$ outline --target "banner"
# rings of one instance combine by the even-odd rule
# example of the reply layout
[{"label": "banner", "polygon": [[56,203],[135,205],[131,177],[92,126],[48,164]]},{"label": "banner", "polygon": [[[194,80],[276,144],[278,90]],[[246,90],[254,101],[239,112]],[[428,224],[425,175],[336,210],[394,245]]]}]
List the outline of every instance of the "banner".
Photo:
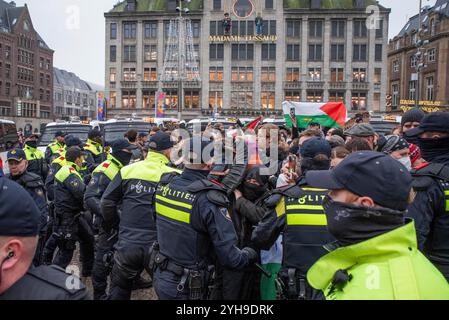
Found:
[{"label": "banner", "polygon": [[346,122],[347,112],[346,106],[340,102],[318,103],[309,103],[291,102],[287,101],[283,103],[283,110],[287,126],[287,127],[292,128],[292,115],[297,121],[298,127],[305,129],[309,126],[310,123],[317,123],[325,127],[330,127],[343,128]]},{"label": "banner", "polygon": [[165,116],[166,100],[166,93],[162,92],[157,92],[156,95],[156,118],[162,118]]},{"label": "banner", "polygon": [[106,115],[106,105],[104,95],[103,93],[98,93],[97,96],[97,120],[100,121],[105,121]]}]

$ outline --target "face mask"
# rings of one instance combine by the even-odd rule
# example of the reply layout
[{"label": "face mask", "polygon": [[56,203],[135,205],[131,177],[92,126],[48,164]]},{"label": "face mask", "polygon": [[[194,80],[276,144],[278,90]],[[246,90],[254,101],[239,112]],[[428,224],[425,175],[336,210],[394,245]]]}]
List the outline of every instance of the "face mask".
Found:
[{"label": "face mask", "polygon": [[26,144],[27,145],[32,148],[36,149],[37,147],[37,141],[30,141],[26,142]]},{"label": "face mask", "polygon": [[344,247],[362,242],[378,236],[404,225],[404,212],[397,211],[384,208],[371,208],[355,205],[342,203],[333,201],[330,197],[326,197],[323,203],[324,210],[327,217],[328,230]]},{"label": "face mask", "polygon": [[115,152],[111,155],[114,157],[124,166],[128,165],[130,162],[132,157],[132,153],[127,152],[123,151],[120,150],[120,151]]},{"label": "face mask", "polygon": [[406,167],[408,171],[411,171],[412,170],[412,166],[410,157],[408,156],[402,158],[401,159],[397,159],[398,163],[399,162]]},{"label": "face mask", "polygon": [[263,195],[267,189],[266,186],[261,186],[253,184],[246,182],[243,183],[242,193],[244,197],[245,198],[250,201],[255,201]]},{"label": "face mask", "polygon": [[426,139],[418,138],[418,146],[420,147],[423,159],[429,162],[433,162],[435,160],[440,157],[445,157],[449,158],[449,137],[445,138],[435,139]]}]

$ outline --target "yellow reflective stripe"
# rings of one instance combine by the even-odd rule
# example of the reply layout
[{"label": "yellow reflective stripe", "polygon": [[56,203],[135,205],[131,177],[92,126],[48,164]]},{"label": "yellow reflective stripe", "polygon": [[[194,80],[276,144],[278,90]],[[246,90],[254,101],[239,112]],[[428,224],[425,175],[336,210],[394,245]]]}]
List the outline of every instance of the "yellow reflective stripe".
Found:
[{"label": "yellow reflective stripe", "polygon": [[446,200],[446,211],[449,212],[449,200]]},{"label": "yellow reflective stripe", "polygon": [[446,196],[449,196],[449,190],[445,190],[444,193]]},{"label": "yellow reflective stripe", "polygon": [[325,214],[288,214],[287,217],[287,224],[290,225],[297,225],[316,226],[326,226],[327,224],[327,219]]},{"label": "yellow reflective stripe", "polygon": [[184,222],[182,223],[190,224],[190,214],[185,212],[181,211],[168,207],[156,202],[156,213],[177,221]]},{"label": "yellow reflective stripe", "polygon": [[324,210],[322,205],[289,205],[288,207],[287,205],[287,210],[311,210],[322,211]]},{"label": "yellow reflective stripe", "polygon": [[277,205],[275,210],[276,210],[277,217],[280,217],[286,213],[285,204],[285,197],[282,197],[278,204]]},{"label": "yellow reflective stripe", "polygon": [[192,205],[177,201],[166,198],[160,195],[156,195],[156,199],[164,202],[170,204],[185,208],[190,210],[192,209]]},{"label": "yellow reflective stripe", "polygon": [[324,192],[329,191],[328,189],[324,189],[312,188],[300,188],[305,191],[309,191]]}]

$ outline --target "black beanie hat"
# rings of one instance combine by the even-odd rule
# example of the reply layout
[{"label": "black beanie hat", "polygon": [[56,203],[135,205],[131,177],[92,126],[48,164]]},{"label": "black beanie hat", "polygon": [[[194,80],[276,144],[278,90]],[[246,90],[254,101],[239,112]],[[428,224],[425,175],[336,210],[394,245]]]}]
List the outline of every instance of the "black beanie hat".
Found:
[{"label": "black beanie hat", "polygon": [[420,123],[423,118],[424,118],[425,114],[421,109],[415,108],[406,112],[403,116],[401,122],[401,127],[403,127],[405,123],[410,122],[418,122]]}]

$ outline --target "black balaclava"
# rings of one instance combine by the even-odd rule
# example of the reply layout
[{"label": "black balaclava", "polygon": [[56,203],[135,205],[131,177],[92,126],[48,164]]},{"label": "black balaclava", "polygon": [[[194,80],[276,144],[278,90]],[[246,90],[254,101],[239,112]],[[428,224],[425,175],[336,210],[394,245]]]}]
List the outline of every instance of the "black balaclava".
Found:
[{"label": "black balaclava", "polygon": [[131,160],[133,155],[132,153],[120,150],[117,151],[112,153],[112,156],[118,160],[124,166],[128,165],[129,164]]},{"label": "black balaclava", "polygon": [[[260,171],[263,167],[258,166],[254,167],[248,171],[242,184],[241,190],[244,197],[245,198],[250,201],[255,201],[265,194],[268,188],[269,176],[264,176],[260,175]],[[253,179],[257,181],[259,185],[252,184],[247,181]]]},{"label": "black balaclava", "polygon": [[403,226],[405,222],[405,212],[384,208],[372,208],[333,201],[328,195],[323,202],[324,209],[327,219],[327,224],[328,230],[338,241],[343,246],[350,246],[373,238]]},{"label": "black balaclava", "polygon": [[418,138],[417,143],[421,150],[422,158],[429,162],[449,164],[449,137],[444,138],[434,139],[428,139]]}]

